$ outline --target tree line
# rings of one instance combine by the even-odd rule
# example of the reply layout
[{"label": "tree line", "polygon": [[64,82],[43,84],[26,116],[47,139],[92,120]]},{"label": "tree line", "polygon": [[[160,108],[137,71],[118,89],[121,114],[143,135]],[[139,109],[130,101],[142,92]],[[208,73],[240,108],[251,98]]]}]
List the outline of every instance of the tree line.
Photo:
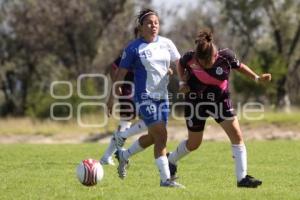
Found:
[{"label": "tree line", "polygon": [[[136,25],[135,17],[139,8],[151,5],[151,1],[114,0],[1,0],[0,6],[0,115],[5,116],[9,115],[18,116],[48,117],[50,104],[56,101],[49,93],[52,81],[67,80],[72,82],[75,88],[77,79],[81,74],[90,73],[107,74],[111,63],[120,53],[122,49],[133,37],[133,30]],[[243,1],[233,0],[217,0],[209,1],[201,0],[197,8],[186,10],[186,16],[181,17],[176,14],[176,9],[168,8],[158,9],[163,24],[172,23],[167,29],[162,29],[161,34],[171,38],[182,53],[187,50],[193,48],[193,41],[200,27],[209,27],[214,31],[215,41],[220,48],[225,47],[232,48],[240,59],[259,72],[270,71],[273,75],[273,83],[263,86],[259,86],[241,76],[235,74],[232,78],[232,90],[238,101],[246,101],[250,98],[281,108],[291,105],[299,105],[300,101],[300,56],[299,52],[300,22],[300,3],[296,0],[277,1],[273,0],[247,0]],[[93,94],[101,91],[101,83],[93,81],[87,81],[84,86],[87,93]],[[176,77],[172,77],[170,84],[170,92],[176,92],[177,88]],[[68,101],[76,104],[82,101],[75,92]],[[63,94],[66,92],[66,88],[62,87],[55,92]],[[172,19],[172,22],[166,20],[165,15]]]}]

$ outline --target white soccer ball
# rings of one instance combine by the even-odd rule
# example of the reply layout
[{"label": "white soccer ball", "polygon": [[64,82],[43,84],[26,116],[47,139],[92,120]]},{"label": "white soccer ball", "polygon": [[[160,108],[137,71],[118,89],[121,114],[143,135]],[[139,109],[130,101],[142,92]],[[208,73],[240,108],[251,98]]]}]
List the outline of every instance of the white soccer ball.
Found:
[{"label": "white soccer ball", "polygon": [[99,161],[92,159],[85,159],[87,160],[83,160],[77,167],[77,172],[76,170],[78,180],[84,185],[87,186],[93,186],[97,184],[97,183],[101,181],[104,175],[104,171],[102,166],[99,162]]}]

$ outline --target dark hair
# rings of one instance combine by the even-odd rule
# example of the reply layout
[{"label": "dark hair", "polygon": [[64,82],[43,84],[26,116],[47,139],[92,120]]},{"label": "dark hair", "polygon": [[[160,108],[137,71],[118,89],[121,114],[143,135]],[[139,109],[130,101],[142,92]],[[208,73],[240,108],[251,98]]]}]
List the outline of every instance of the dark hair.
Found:
[{"label": "dark hair", "polygon": [[158,14],[153,10],[148,8],[141,10],[138,16],[137,17],[138,24],[142,25],[143,24],[143,20],[144,20],[146,16],[151,15],[156,15],[158,18]]},{"label": "dark hair", "polygon": [[134,30],[134,36],[136,39],[139,35],[139,31],[138,27],[135,27]]},{"label": "dark hair", "polygon": [[211,60],[213,52],[214,47],[213,42],[212,31],[209,29],[204,29],[200,30],[195,41],[196,45],[196,57],[201,60],[207,61],[207,62]]}]

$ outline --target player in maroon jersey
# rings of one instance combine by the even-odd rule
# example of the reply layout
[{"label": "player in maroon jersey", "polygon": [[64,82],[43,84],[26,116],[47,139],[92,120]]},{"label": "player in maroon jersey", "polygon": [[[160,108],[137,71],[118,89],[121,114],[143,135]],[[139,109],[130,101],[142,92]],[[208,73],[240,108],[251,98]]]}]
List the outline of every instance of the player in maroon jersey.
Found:
[{"label": "player in maroon jersey", "polygon": [[185,100],[188,106],[185,106],[185,112],[186,124],[188,131],[188,139],[183,141],[178,145],[177,149],[168,156],[171,174],[174,177],[177,170],[177,161],[192,151],[196,150],[200,145],[202,141],[204,128],[206,120],[209,116],[213,117],[218,124],[222,127],[230,139],[232,146],[232,151],[235,162],[236,175],[238,187],[257,187],[263,182],[248,175],[247,174],[247,154],[238,120],[234,113],[230,98],[228,83],[231,70],[236,70],[257,82],[267,82],[271,80],[271,74],[266,74],[258,75],[254,72],[246,65],[242,63],[236,58],[234,53],[229,49],[218,50],[212,41],[212,34],[210,30],[204,29],[199,32],[195,42],[196,46],[195,50],[185,53],[177,66],[177,70],[180,81],[180,86],[179,91],[186,93]]}]

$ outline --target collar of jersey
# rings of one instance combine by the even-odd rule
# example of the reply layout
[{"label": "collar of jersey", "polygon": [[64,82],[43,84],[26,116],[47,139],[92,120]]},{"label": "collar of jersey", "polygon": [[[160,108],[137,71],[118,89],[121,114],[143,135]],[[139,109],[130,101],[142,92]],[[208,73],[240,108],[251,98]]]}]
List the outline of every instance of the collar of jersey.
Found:
[{"label": "collar of jersey", "polygon": [[159,37],[158,34],[152,42],[150,42],[146,41],[143,37],[140,38],[142,42],[143,41],[145,43],[153,43],[158,41]]}]

